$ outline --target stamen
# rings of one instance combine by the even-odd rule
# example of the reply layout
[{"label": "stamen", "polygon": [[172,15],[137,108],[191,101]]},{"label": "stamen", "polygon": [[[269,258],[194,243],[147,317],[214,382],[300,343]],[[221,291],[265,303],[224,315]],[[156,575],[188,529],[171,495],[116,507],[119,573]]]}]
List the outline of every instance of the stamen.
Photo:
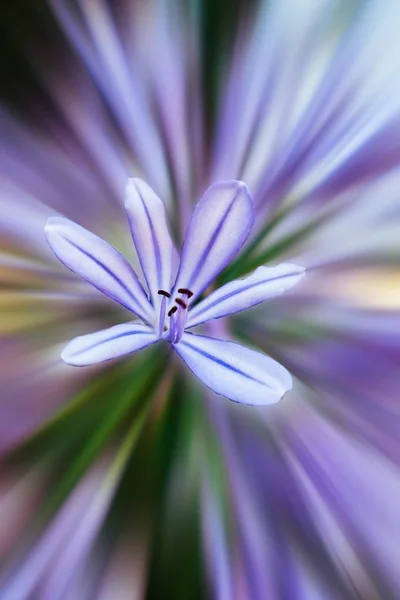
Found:
[{"label": "stamen", "polygon": [[169,310],[168,315],[170,317],[179,309],[175,306],[174,306]]},{"label": "stamen", "polygon": [[175,344],[177,331],[176,328],[176,322],[175,318],[171,315],[170,322],[170,342]]},{"label": "stamen", "polygon": [[175,302],[180,306],[185,309],[187,308],[187,304],[181,299],[179,298],[175,298]]},{"label": "stamen", "polygon": [[175,331],[175,343],[178,343],[181,339],[183,335],[184,331],[184,327],[186,322],[187,313],[183,310],[182,310],[180,311],[179,311],[177,316],[175,326],[176,324]]},{"label": "stamen", "polygon": [[158,290],[158,294],[167,297],[165,298],[170,298],[170,294],[164,290]]},{"label": "stamen", "polygon": [[160,338],[162,334],[164,326],[166,309],[167,299],[164,295],[161,301],[160,312],[159,319],[158,334]]},{"label": "stamen", "polygon": [[190,299],[193,296],[193,292],[186,288],[179,288],[178,291],[178,293],[183,294],[189,297]]}]

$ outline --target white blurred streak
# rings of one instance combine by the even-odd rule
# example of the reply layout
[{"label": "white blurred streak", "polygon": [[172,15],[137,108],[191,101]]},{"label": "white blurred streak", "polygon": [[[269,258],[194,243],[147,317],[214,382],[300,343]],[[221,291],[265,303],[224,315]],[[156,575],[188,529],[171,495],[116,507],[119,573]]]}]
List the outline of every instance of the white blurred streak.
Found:
[{"label": "white blurred streak", "polygon": [[298,600],[339,600],[339,598],[336,590],[332,589],[327,582],[324,582],[322,578],[317,579],[314,573],[311,573],[309,568],[307,565],[303,564],[300,557],[296,557],[296,561],[295,565],[296,571],[296,579],[298,596]]},{"label": "white blurred streak", "polygon": [[148,546],[149,537],[145,537],[143,532],[139,535],[136,533],[134,537],[122,537],[115,548],[113,550],[110,562],[107,566],[104,574],[96,600],[133,600],[142,600],[145,596],[147,580],[147,570],[148,566],[147,562]]},{"label": "white blurred streak", "polygon": [[235,597],[233,590],[233,586],[230,559],[232,560],[229,549],[226,531],[224,531],[224,516],[220,508],[208,474],[207,473],[208,466],[205,465],[202,481],[201,503],[202,507],[202,524],[204,553],[215,594],[216,600],[233,600]]}]

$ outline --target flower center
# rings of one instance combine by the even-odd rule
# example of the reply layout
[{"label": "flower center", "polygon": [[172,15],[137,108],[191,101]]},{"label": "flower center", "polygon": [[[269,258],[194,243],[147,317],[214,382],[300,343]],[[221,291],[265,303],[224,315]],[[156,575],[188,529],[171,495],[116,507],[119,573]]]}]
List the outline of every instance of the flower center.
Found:
[{"label": "flower center", "polygon": [[182,337],[187,317],[188,305],[186,300],[191,298],[193,296],[193,292],[186,288],[179,288],[177,293],[182,295],[174,299],[175,303],[168,312],[167,316],[169,319],[169,326],[165,323],[166,317],[166,312],[167,300],[171,299],[171,294],[164,290],[158,290],[158,294],[162,296],[159,319],[159,336],[161,337],[163,333],[169,330],[169,339],[170,343],[178,343]]}]

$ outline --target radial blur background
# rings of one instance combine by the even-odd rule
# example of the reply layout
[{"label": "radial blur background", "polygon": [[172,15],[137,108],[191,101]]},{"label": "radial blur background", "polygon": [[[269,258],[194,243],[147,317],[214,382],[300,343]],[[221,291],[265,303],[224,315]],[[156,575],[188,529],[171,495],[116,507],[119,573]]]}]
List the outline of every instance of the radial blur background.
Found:
[{"label": "radial blur background", "polygon": [[[0,10],[1,122],[0,173],[0,600],[197,600],[397,600],[400,596],[400,59],[400,3],[395,0],[3,0]],[[194,203],[212,182],[234,178],[246,181],[254,200],[256,219],[252,237],[238,258],[219,277],[220,284],[252,272],[257,266],[291,260],[307,267],[307,276],[289,293],[235,317],[210,323],[211,334],[237,340],[277,358],[293,374],[294,386],[278,405],[262,408],[241,406],[208,391],[162,348],[150,348],[139,355],[81,370],[61,363],[60,351],[72,337],[130,319],[129,314],[59,264],[46,244],[43,228],[48,216],[65,215],[115,245],[139,269],[122,206],[128,176],[141,176],[167,204],[171,230],[179,247]]]}]

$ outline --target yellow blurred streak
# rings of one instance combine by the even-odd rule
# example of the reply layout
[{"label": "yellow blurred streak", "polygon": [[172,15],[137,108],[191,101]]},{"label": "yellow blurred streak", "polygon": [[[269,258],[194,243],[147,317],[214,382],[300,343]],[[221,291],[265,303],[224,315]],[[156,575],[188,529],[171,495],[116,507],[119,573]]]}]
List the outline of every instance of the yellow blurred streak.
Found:
[{"label": "yellow blurred streak", "polygon": [[51,279],[51,276],[44,277],[44,275],[40,273],[39,274],[32,271],[8,268],[0,268],[0,285],[4,286],[13,287],[17,286],[26,289],[48,289],[53,286]]},{"label": "yellow blurred streak", "polygon": [[48,326],[54,323],[56,319],[54,316],[51,317],[47,314],[38,315],[32,313],[26,314],[19,313],[14,315],[15,314],[0,315],[0,335],[9,334],[27,331],[41,327]]},{"label": "yellow blurred streak", "polygon": [[361,271],[344,273],[328,279],[330,280],[323,285],[322,293],[346,302],[354,306],[362,308],[381,310],[396,310],[400,309],[400,269],[370,269]]},{"label": "yellow blurred streak", "polygon": [[9,334],[15,332],[32,329],[50,324],[61,319],[65,320],[65,313],[68,309],[68,300],[64,298],[62,302],[54,302],[52,298],[47,299],[41,294],[33,295],[15,292],[0,292],[0,334]]}]

